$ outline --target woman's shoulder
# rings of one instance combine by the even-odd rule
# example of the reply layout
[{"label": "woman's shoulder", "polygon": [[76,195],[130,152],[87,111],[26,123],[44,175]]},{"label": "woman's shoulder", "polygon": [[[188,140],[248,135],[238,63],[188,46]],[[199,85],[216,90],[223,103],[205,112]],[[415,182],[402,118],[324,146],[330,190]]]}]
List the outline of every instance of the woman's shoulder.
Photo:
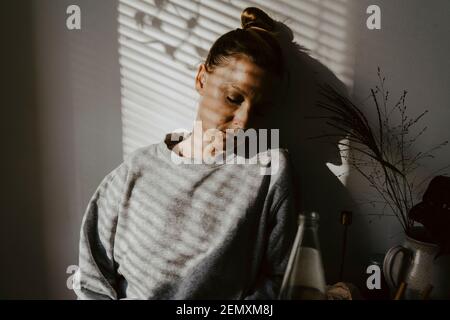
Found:
[{"label": "woman's shoulder", "polygon": [[269,149],[265,151],[259,152],[257,156],[258,158],[258,163],[263,167],[267,168],[267,172],[272,175],[278,174],[281,168],[281,171],[288,170],[291,165],[289,153],[288,149],[284,148],[275,148],[273,149]]},{"label": "woman's shoulder", "polygon": [[107,174],[103,180],[106,181],[116,179],[123,180],[130,172],[139,171],[144,164],[149,164],[149,160],[157,153],[157,148],[158,144],[151,144],[138,148],[124,156],[124,160],[112,170]]},{"label": "woman's shoulder", "polygon": [[134,168],[139,167],[145,164],[149,164],[150,160],[158,155],[158,147],[160,143],[156,143],[143,146],[138,148],[128,154],[124,156],[123,164],[129,168]]},{"label": "woman's shoulder", "polygon": [[284,166],[288,165],[289,161],[290,158],[288,149],[284,148],[275,148],[273,149],[268,149],[268,150],[261,153],[260,154],[266,155],[271,162],[276,160],[280,160]]},{"label": "woman's shoulder", "polygon": [[293,178],[293,174],[294,174],[292,162],[288,149],[284,148],[275,148],[259,153],[260,160],[260,164],[262,168],[261,172],[265,172],[263,174],[270,176],[270,189],[285,189],[289,187]]}]

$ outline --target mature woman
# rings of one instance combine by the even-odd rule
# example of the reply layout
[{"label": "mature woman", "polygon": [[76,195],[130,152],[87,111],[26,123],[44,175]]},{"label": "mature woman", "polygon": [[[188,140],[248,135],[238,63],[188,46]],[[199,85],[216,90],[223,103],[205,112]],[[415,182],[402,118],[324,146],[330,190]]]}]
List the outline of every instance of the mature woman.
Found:
[{"label": "mature woman", "polygon": [[[264,163],[270,167],[272,159],[277,158],[277,169],[270,174],[261,174],[261,163],[233,161],[247,157],[233,149],[227,151],[226,144],[235,138],[230,132],[262,127],[265,123],[265,112],[277,104],[277,84],[281,82],[284,72],[281,50],[275,35],[275,22],[260,9],[248,8],[241,13],[242,27],[224,34],[213,45],[206,60],[199,68],[195,81],[196,89],[200,95],[197,119],[202,124],[195,126],[190,134],[182,135],[178,141],[169,133],[163,142],[138,149],[118,167],[105,177],[91,199],[82,222],[77,293],[79,299],[271,299],[277,297],[296,229],[296,217],[293,200],[292,175],[286,150],[270,149],[257,154],[258,159],[263,155],[269,160]],[[187,159],[200,161],[187,162],[179,161]],[[227,161],[216,161],[221,156]]]}]

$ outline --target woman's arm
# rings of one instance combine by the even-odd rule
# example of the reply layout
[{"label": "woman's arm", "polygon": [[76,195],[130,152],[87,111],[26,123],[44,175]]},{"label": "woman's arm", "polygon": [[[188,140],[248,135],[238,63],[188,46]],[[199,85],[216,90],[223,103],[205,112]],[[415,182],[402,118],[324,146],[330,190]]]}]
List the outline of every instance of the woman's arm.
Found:
[{"label": "woman's arm", "polygon": [[273,224],[268,239],[268,243],[266,252],[261,270],[259,279],[256,285],[255,291],[244,299],[277,299],[285,270],[297,229],[297,222],[293,194],[291,190],[286,190],[275,206],[273,214]]},{"label": "woman's arm", "polygon": [[127,171],[125,164],[122,164],[104,178],[92,197],[83,218],[81,228],[79,250],[79,267],[77,274],[74,290],[79,300],[92,299],[118,299],[117,284],[117,274],[113,256],[115,232],[117,224],[119,206],[125,183]]},{"label": "woman's arm", "polygon": [[280,291],[283,278],[297,230],[298,198],[294,182],[294,168],[287,149],[278,149],[277,151],[271,150],[272,158],[275,151],[279,153],[274,155],[278,158],[278,169],[275,175],[271,176],[273,185],[266,200],[265,208],[268,212],[268,219],[269,223],[266,234],[267,243],[265,252],[257,281],[252,290],[245,299],[277,299]]}]

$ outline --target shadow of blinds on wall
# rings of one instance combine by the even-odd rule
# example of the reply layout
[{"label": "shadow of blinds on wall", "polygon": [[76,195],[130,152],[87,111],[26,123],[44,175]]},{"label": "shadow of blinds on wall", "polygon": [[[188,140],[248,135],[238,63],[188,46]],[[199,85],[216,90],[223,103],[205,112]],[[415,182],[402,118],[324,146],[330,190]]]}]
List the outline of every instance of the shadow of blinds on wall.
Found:
[{"label": "shadow of blinds on wall", "polygon": [[166,133],[179,129],[190,130],[195,119],[197,94],[194,88],[194,79],[198,66],[206,56],[208,50],[214,41],[222,34],[240,26],[240,13],[246,6],[256,6],[265,10],[274,18],[285,23],[293,30],[296,42],[309,49],[312,55],[326,65],[346,84],[351,88],[353,75],[353,54],[350,49],[350,41],[347,19],[349,0],[280,0],[276,1],[254,0],[119,0],[118,10],[119,30],[119,55],[121,71],[122,119],[123,133],[123,151],[125,156],[142,146],[161,141]]}]

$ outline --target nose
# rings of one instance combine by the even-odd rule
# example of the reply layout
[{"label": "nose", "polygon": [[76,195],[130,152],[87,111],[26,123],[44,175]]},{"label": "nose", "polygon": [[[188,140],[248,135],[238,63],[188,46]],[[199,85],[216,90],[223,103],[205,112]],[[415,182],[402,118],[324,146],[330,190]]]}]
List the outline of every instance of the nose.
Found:
[{"label": "nose", "polygon": [[235,113],[234,115],[233,122],[233,126],[234,128],[238,128],[247,129],[247,127],[249,119],[249,108],[244,106],[241,106],[241,108],[238,108]]}]

